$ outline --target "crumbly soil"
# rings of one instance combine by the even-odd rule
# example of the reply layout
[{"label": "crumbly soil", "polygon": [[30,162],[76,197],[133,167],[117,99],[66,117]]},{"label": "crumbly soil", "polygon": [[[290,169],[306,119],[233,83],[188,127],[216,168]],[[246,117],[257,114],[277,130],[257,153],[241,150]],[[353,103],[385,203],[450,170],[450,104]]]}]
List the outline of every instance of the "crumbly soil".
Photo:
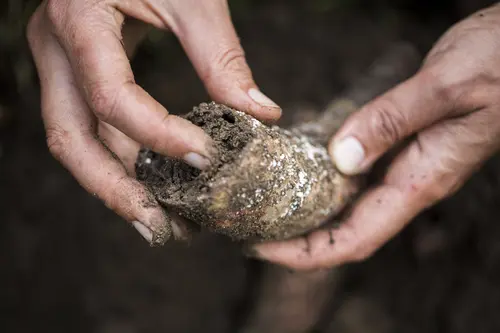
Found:
[{"label": "crumbly soil", "polygon": [[154,190],[161,202],[170,202],[169,206],[180,206],[185,202],[195,202],[200,193],[206,192],[208,183],[217,173],[223,165],[230,164],[239,156],[242,150],[255,135],[247,122],[238,121],[230,108],[221,104],[211,103],[202,103],[185,116],[185,118],[203,129],[213,140],[217,153],[213,158],[211,167],[203,172],[190,166],[180,159],[168,158],[158,154],[148,149],[142,149],[139,153],[136,165],[137,178],[145,183]]}]

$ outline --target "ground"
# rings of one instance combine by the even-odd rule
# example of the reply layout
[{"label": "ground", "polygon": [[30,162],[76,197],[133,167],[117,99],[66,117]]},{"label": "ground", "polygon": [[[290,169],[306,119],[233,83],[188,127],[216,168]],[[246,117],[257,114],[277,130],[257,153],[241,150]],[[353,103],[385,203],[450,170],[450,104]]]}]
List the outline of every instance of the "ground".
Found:
[{"label": "ground", "polygon": [[[236,245],[223,237],[203,233],[194,238],[190,246],[171,243],[160,249],[151,249],[135,231],[80,188],[72,178],[47,152],[40,115],[38,89],[24,44],[1,35],[2,51],[0,55],[0,227],[0,331],[5,332],[174,332],[234,332],[246,310],[259,264],[244,258]],[[500,328],[500,319],[497,314],[500,303],[500,249],[497,240],[500,236],[498,203],[500,199],[498,161],[493,160],[457,195],[421,216],[399,236],[367,262],[351,266],[339,294],[321,324],[322,332],[354,332],[352,321],[374,327],[369,314],[380,313],[374,321],[380,325],[382,315],[386,331],[458,333],[465,332],[497,332]],[[263,91],[284,107],[284,125],[296,117],[307,117],[307,110],[321,108],[393,40],[403,38],[414,41],[424,53],[445,28],[472,9],[465,0],[460,6],[448,0],[439,8],[430,1],[419,2],[420,10],[409,1],[384,1],[361,6],[354,1],[296,1],[241,1],[233,1],[233,17],[257,82]],[[208,98],[174,38],[168,35],[152,34],[133,63],[138,82],[172,112],[183,113]]]}]

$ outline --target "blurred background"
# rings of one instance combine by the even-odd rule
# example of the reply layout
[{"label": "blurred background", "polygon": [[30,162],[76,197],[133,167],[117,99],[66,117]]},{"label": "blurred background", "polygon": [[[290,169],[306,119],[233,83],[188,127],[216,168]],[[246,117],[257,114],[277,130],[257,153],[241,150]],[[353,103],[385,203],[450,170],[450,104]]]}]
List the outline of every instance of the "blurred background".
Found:
[{"label": "blurred background", "polygon": [[[48,153],[41,119],[38,81],[25,40],[25,23],[40,1],[3,0],[0,9],[0,332],[152,332],[221,333],[238,331],[247,313],[261,264],[244,258],[237,245],[222,237],[201,232],[190,245],[168,244],[162,248],[150,248],[135,231],[82,189]],[[494,159],[455,196],[421,215],[414,223],[367,262],[348,267],[347,275],[339,284],[335,299],[311,332],[339,333],[426,332],[500,332],[500,256],[499,163]],[[372,1],[350,0],[230,0],[233,19],[257,82],[264,92],[285,108],[282,124],[312,116],[367,67],[392,41],[403,39],[413,42],[424,54],[447,28],[461,18],[495,1],[450,0],[434,1],[390,0]],[[185,113],[208,97],[174,36],[154,30],[142,45],[132,63],[138,83],[174,113]]]}]

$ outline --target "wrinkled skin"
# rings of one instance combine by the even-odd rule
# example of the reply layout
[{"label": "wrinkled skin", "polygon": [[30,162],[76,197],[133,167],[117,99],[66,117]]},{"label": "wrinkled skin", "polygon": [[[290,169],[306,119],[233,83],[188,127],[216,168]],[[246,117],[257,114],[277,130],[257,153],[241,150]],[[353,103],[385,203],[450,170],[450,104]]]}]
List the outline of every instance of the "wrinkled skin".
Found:
[{"label": "wrinkled skin", "polygon": [[355,204],[352,211],[339,229],[333,230],[334,244],[330,244],[329,231],[318,231],[304,237],[285,242],[266,243],[255,247],[257,257],[297,269],[305,270],[333,266],[366,259],[401,230],[421,211],[456,192],[477,169],[500,148],[500,5],[495,5],[472,15],[448,30],[429,53],[421,68],[414,76],[367,104],[349,118],[330,143],[330,153],[339,169],[348,174],[366,173],[380,157],[399,144],[405,144],[389,165],[381,183],[365,193]]},{"label": "wrinkled skin", "polygon": [[238,39],[233,27],[225,0],[200,1],[188,0],[45,0],[39,7],[31,19],[27,31],[29,42],[40,79],[42,98],[42,116],[46,129],[48,146],[51,152],[73,175],[86,190],[103,200],[105,204],[133,225],[150,243],[162,243],[172,235],[178,238],[187,236],[181,220],[168,217],[142,184],[134,179],[134,163],[140,146],[146,146],[164,155],[181,158],[195,167],[202,169],[208,167],[214,152],[209,137],[198,127],[179,117],[169,114],[167,110],[135,83],[128,57],[151,26],[172,31],[179,39],[211,97],[215,100],[251,114],[257,118],[269,121],[279,118],[282,110],[261,92],[253,80]]}]

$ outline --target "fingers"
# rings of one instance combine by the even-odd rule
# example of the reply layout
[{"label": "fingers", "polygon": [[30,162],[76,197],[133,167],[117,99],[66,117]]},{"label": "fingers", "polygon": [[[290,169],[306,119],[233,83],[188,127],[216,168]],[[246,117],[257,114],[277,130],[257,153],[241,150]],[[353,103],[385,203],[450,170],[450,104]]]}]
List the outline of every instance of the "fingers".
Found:
[{"label": "fingers", "polygon": [[445,117],[451,111],[453,103],[434,77],[427,72],[421,72],[366,105],[359,111],[353,114],[331,140],[329,147],[330,154],[339,170],[347,175],[355,175],[367,171],[377,159],[394,145],[405,138]]},{"label": "fingers", "polygon": [[137,158],[137,154],[140,149],[140,145],[112,126],[103,122],[99,122],[98,127],[98,134],[101,141],[111,152],[113,152],[122,163],[130,176],[135,176],[135,163]]},{"label": "fingers", "polygon": [[121,43],[121,25],[124,16],[112,8],[107,8],[103,1],[87,7],[73,1],[72,6],[60,6],[60,2],[50,2],[47,8],[47,14],[52,23],[54,32],[65,50],[87,103],[99,119],[111,125],[139,143],[165,155],[182,158],[195,167],[204,168],[208,166],[213,153],[210,139],[202,129],[179,117],[171,115],[156,101],[134,82],[134,78],[124,49]]},{"label": "fingers", "polygon": [[260,91],[253,79],[251,71],[246,61],[244,52],[231,21],[226,0],[206,1],[201,1],[190,0],[181,2],[176,7],[177,15],[174,20],[172,28],[182,44],[206,88],[214,100],[246,112],[264,121],[272,121],[278,119],[281,115],[281,108],[274,102]]},{"label": "fingers", "polygon": [[447,120],[424,131],[401,152],[391,165],[383,183],[379,186],[365,193],[356,203],[351,214],[338,229],[322,230],[313,233],[306,238],[300,238],[285,242],[266,243],[255,246],[255,252],[257,257],[297,269],[304,270],[329,267],[346,263],[364,260],[369,257],[399,232],[416,216],[423,210],[457,191],[474,171],[499,148],[498,139],[500,135],[500,121],[497,109],[487,109],[458,118]]},{"label": "fingers", "polygon": [[29,33],[29,39],[40,78],[42,91],[42,115],[47,133],[47,140],[50,151],[72,174],[86,190],[102,200],[105,204],[132,224],[150,244],[160,244],[164,242],[170,237],[171,231],[169,220],[163,211],[142,184],[129,176],[123,166],[99,141],[96,134],[97,122],[78,92],[70,66],[59,44],[48,34],[43,34],[36,17],[30,22]]}]

